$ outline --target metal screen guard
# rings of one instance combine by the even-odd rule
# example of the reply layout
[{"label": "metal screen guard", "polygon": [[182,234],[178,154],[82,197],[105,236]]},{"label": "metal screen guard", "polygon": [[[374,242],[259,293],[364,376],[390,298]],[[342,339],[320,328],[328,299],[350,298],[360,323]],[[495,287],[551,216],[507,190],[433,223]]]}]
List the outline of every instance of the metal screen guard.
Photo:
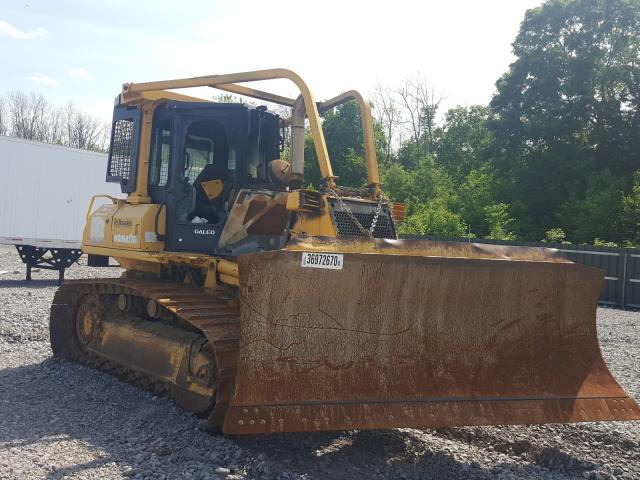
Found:
[{"label": "metal screen guard", "polygon": [[[241,342],[236,388],[224,425],[225,432],[237,434],[312,430],[565,422],[640,418],[640,411],[611,376],[600,354],[595,323],[596,301],[602,282],[602,272],[532,251],[542,249],[502,249],[493,259],[487,251],[463,244],[452,247],[457,258],[434,256],[431,242],[387,242],[390,254],[353,253],[355,243],[334,241],[328,252],[343,252],[343,269],[306,268],[301,266],[302,251],[279,251],[239,256],[241,307]],[[313,240],[292,248],[313,249]],[[525,260],[528,250],[535,260]]]}]

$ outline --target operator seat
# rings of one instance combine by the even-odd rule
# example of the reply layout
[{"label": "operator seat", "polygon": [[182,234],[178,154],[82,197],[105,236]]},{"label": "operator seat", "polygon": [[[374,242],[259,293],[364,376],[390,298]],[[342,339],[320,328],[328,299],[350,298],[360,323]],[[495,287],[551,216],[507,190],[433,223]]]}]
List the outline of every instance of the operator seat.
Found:
[{"label": "operator seat", "polygon": [[[196,178],[193,184],[195,191],[195,206],[192,212],[188,215],[187,219],[191,220],[197,216],[206,219],[208,223],[215,224],[219,223],[224,217],[224,194],[228,189],[225,182],[228,171],[220,168],[213,164],[207,164]],[[220,180],[223,186],[223,190],[220,190],[219,194],[213,198],[208,195],[203,183],[209,182],[214,180]]]}]

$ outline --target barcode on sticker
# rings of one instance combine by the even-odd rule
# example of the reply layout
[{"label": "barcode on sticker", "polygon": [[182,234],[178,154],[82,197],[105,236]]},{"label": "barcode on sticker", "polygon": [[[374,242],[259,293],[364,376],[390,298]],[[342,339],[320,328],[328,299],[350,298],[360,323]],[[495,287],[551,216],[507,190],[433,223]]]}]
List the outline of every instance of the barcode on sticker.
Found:
[{"label": "barcode on sticker", "polygon": [[301,266],[304,267],[320,268],[342,270],[344,261],[343,254],[313,253],[303,251],[302,256]]}]

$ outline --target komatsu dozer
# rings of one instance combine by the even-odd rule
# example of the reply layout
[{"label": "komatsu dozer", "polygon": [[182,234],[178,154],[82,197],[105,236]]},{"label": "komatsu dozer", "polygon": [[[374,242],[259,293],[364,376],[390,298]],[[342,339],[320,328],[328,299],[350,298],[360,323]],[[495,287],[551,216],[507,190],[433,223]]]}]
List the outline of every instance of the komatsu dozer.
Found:
[{"label": "komatsu dozer", "polygon": [[[115,103],[106,180],[120,183],[125,199],[110,198],[89,206],[82,245],[91,266],[106,266],[111,256],[126,270],[120,278],[66,281],[56,293],[49,318],[53,355],[105,370],[174,398],[179,405],[206,418],[210,430],[233,434],[403,427],[431,427],[640,419],[640,408],[614,380],[601,356],[596,329],[596,307],[604,272],[570,262],[555,250],[547,249],[398,239],[394,220],[402,210],[382,197],[377,168],[370,107],[360,94],[352,90],[324,102],[316,102],[304,81],[290,70],[277,69],[155,82],[125,84]],[[323,136],[320,113],[352,99],[360,106],[369,187],[354,189],[337,187]],[[289,107],[292,115],[282,119],[262,106],[211,102],[180,94],[174,90],[204,86]],[[304,188],[304,140],[307,121],[321,174],[321,189]],[[247,82],[289,79],[301,93],[295,99],[252,88]],[[281,160],[283,128],[290,128],[290,161]]]}]

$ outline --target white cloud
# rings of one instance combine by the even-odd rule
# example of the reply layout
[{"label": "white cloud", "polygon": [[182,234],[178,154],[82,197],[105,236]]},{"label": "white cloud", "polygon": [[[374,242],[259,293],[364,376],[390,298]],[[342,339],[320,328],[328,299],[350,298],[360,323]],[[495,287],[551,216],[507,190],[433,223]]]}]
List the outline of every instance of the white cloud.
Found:
[{"label": "white cloud", "polygon": [[34,75],[28,77],[28,79],[34,82],[50,87],[55,87],[59,85],[59,81],[47,75],[46,75],[39,72]]},{"label": "white cloud", "polygon": [[111,123],[113,111],[114,103],[112,100],[98,100],[94,101],[87,101],[82,103],[83,110],[89,114],[107,123]]},{"label": "white cloud", "polygon": [[16,40],[30,40],[38,38],[46,35],[47,31],[43,28],[39,27],[31,31],[22,31],[17,28],[9,23],[5,21],[0,20],[0,34]]},{"label": "white cloud", "polygon": [[81,79],[86,80],[91,80],[95,79],[95,75],[91,72],[83,68],[79,67],[74,67],[76,68],[72,68],[67,71],[68,74]]}]

